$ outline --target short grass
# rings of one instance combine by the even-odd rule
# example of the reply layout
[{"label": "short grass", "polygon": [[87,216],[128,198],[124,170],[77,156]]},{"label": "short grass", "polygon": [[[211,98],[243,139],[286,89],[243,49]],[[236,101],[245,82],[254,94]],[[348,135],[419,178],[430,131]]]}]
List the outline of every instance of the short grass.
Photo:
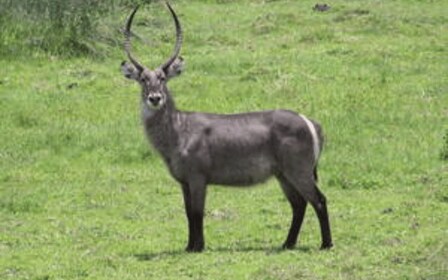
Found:
[{"label": "short grass", "polygon": [[[312,12],[313,1],[183,1],[174,4],[185,30],[183,54],[187,62],[185,74],[169,83],[179,107],[188,110],[229,113],[276,108],[289,108],[319,120],[325,129],[327,141],[320,165],[321,188],[328,198],[335,247],[327,252],[318,251],[320,238],[317,220],[312,210],[308,211],[297,249],[290,251],[278,250],[288,230],[290,218],[289,206],[274,180],[261,187],[246,189],[209,187],[205,231],[208,249],[202,254],[184,254],[187,230],[180,191],[158,157],[148,146],[142,132],[139,117],[139,87],[121,77],[118,67],[124,55],[116,49],[110,50],[111,55],[101,61],[86,58],[68,59],[38,55],[30,59],[22,56],[2,58],[0,72],[0,279],[446,279],[448,272],[448,167],[448,110],[447,1],[391,1],[331,1],[332,9],[324,13]],[[148,40],[136,43],[136,55],[149,66],[157,66],[172,49],[173,28],[169,15],[160,3],[144,6],[136,20],[136,32]],[[105,18],[119,26],[129,11]]]}]

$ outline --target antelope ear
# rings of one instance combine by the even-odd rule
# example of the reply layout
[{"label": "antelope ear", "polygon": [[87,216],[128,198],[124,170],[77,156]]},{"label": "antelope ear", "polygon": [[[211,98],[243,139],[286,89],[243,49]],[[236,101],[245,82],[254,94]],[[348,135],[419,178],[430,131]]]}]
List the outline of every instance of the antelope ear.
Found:
[{"label": "antelope ear", "polygon": [[126,78],[131,79],[138,80],[139,76],[139,73],[137,69],[133,64],[126,61],[123,61],[121,64],[121,70],[123,74]]},{"label": "antelope ear", "polygon": [[165,73],[168,79],[178,76],[182,73],[184,64],[184,59],[180,56],[176,58],[166,70],[166,73]]}]

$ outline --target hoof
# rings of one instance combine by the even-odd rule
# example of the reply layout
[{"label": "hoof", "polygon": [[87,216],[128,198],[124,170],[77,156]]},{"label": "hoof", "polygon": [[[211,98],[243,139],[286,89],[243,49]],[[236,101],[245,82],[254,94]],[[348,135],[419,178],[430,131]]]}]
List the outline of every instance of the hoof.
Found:
[{"label": "hoof", "polygon": [[285,243],[282,245],[282,249],[289,250],[294,249],[295,245],[295,243]]},{"label": "hoof", "polygon": [[333,244],[331,243],[327,243],[329,244],[322,244],[320,248],[320,250],[328,250],[332,248],[333,246]]},{"label": "hoof", "polygon": [[204,246],[203,245],[201,246],[187,246],[187,248],[185,250],[186,252],[191,253],[199,253],[203,251],[204,250]]},{"label": "hoof", "polygon": [[189,249],[186,249],[186,252],[191,253],[199,253],[203,251],[205,249],[201,248],[193,248]]}]

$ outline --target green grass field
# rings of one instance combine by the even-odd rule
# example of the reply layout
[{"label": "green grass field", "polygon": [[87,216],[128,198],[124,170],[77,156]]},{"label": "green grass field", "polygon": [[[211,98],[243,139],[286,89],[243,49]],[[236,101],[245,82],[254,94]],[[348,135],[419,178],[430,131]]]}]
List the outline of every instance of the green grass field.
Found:
[{"label": "green grass field", "polygon": [[[231,113],[279,108],[295,110],[319,121],[323,126],[327,139],[320,165],[320,187],[327,197],[335,247],[329,251],[319,251],[320,235],[317,217],[309,206],[296,250],[279,250],[289,228],[290,208],[275,180],[256,188],[240,189],[209,186],[205,224],[206,252],[199,254],[184,253],[187,237],[187,227],[181,192],[158,156],[148,145],[140,124],[139,87],[121,76],[119,65],[125,57],[119,46],[107,46],[107,56],[70,58],[48,55],[37,50],[29,55],[3,56],[0,61],[0,279],[433,279],[447,279],[448,271],[448,31],[448,1],[331,1],[332,10],[322,13],[312,11],[315,1],[173,1],[184,29],[183,55],[186,61],[186,71],[169,85],[179,108],[186,110]],[[134,53],[147,65],[154,68],[170,54],[174,41],[174,29],[169,13],[161,3],[144,5],[136,18],[135,31],[146,40],[135,43]],[[130,10],[122,8],[104,18],[102,24],[105,36],[121,26]]]}]

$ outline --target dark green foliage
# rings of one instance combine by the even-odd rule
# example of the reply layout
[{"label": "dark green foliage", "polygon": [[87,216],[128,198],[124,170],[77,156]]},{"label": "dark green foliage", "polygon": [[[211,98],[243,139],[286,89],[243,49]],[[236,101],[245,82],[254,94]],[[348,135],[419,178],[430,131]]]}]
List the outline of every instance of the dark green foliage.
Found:
[{"label": "dark green foliage", "polygon": [[[0,57],[8,57],[21,55],[42,54],[64,56],[81,56],[85,55],[105,57],[111,49],[106,46],[117,46],[121,38],[119,30],[121,17],[117,18],[117,10],[128,10],[138,4],[145,5],[161,2],[157,0],[112,0],[108,1],[92,0],[24,0],[20,1],[8,0],[1,0],[0,7]],[[114,15],[113,24],[103,18]]]},{"label": "dark green foliage", "polygon": [[92,0],[25,0],[21,1],[3,0],[0,4],[0,25],[2,29],[0,36],[0,56],[5,57],[14,54],[33,54],[41,52],[53,55],[76,56],[88,54],[93,55],[98,55],[100,49],[97,44],[99,20],[104,16],[122,6],[131,6],[139,2],[143,4],[154,2],[150,0],[135,1],[125,0],[106,1]]}]

